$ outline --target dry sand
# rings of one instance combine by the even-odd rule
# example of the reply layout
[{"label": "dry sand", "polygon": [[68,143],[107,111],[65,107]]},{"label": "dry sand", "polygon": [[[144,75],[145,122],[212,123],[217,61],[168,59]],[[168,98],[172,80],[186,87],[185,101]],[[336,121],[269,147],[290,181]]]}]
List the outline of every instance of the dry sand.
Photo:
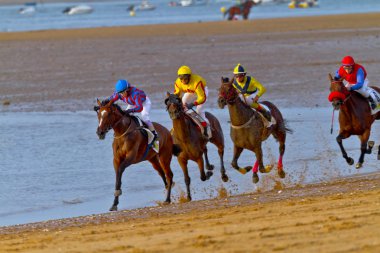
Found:
[{"label": "dry sand", "polygon": [[[209,105],[215,107],[217,90],[222,75],[230,75],[234,66],[239,62],[269,89],[264,97],[282,107],[288,106],[299,107],[329,106],[326,98],[328,93],[327,73],[335,71],[343,55],[350,54],[365,65],[373,85],[380,82],[380,14],[369,14],[229,22],[90,29],[77,30],[6,33],[0,34],[0,99],[12,103],[0,107],[2,111],[15,111],[86,110],[91,108],[95,98],[110,95],[115,81],[121,77],[126,77],[133,83],[146,90],[157,108],[162,108],[162,99],[166,90],[171,90],[177,68],[182,64],[187,64],[207,79],[211,91]],[[127,211],[5,228],[0,228],[0,252],[230,252],[380,252],[380,173],[368,175],[290,189],[277,189],[271,192],[240,196],[226,197],[222,188],[218,199]]]}]

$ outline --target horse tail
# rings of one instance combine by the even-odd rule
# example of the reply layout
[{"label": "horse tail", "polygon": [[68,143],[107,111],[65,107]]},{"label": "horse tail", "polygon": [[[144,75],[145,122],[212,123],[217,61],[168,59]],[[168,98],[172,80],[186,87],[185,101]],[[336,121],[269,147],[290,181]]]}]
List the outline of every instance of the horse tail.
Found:
[{"label": "horse tail", "polygon": [[290,128],[289,129],[288,124],[286,120],[284,118],[283,120],[283,124],[281,124],[280,129],[281,127],[281,131],[291,133],[289,134],[293,134],[294,131]]},{"label": "horse tail", "polygon": [[181,147],[179,147],[181,146],[177,144],[173,144],[173,154],[174,156],[178,156],[182,151]]}]

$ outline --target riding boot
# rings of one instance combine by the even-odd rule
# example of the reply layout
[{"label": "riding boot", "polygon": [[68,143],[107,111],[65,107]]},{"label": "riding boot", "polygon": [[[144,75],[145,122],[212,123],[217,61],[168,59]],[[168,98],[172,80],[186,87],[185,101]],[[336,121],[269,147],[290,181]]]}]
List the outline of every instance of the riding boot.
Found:
[{"label": "riding boot", "polygon": [[377,105],[371,96],[370,96],[367,98],[370,103],[372,111],[373,110],[375,110],[377,106]]},{"label": "riding boot", "polygon": [[271,116],[270,112],[266,110],[263,106],[259,105],[257,108],[258,111],[263,114],[263,116],[269,121],[267,122],[271,122]]}]

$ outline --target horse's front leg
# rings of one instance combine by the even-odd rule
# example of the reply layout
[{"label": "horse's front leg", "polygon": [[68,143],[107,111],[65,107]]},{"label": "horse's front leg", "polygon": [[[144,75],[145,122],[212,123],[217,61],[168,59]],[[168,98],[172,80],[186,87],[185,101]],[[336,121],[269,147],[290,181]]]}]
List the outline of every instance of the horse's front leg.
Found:
[{"label": "horse's front leg", "polygon": [[112,211],[117,211],[117,206],[119,203],[119,196],[123,195],[122,194],[121,186],[122,182],[121,182],[123,171],[124,173],[125,168],[129,166],[130,164],[129,160],[125,160],[121,163],[119,165],[119,162],[114,160],[114,164],[116,177],[115,187],[114,200],[113,204],[109,210]]},{"label": "horse's front leg", "polygon": [[224,144],[223,146],[219,146],[218,149],[218,155],[219,153],[221,167],[220,170],[223,182],[227,182],[229,179],[226,173],[226,171],[224,165],[223,156],[224,158]]},{"label": "horse's front leg", "polygon": [[361,168],[364,162],[364,157],[367,152],[367,145],[370,133],[370,129],[369,129],[365,131],[363,135],[359,136],[359,138],[361,142],[361,152],[358,163],[355,165],[356,169],[357,169]]},{"label": "horse's front leg", "polygon": [[244,168],[240,168],[238,165],[238,159],[240,156],[243,150],[243,148],[237,147],[235,144],[234,146],[234,150],[233,159],[231,163],[231,166],[242,174],[245,174],[251,170],[253,168],[250,166],[248,166]]},{"label": "horse's front leg", "polygon": [[346,162],[350,165],[351,165],[355,162],[354,161],[351,157],[348,157],[347,153],[344,148],[342,141],[342,140],[347,138],[351,135],[350,134],[341,132],[336,138],[336,140],[341,150],[343,158],[345,158]]},{"label": "horse's front leg", "polygon": [[205,181],[209,179],[213,174],[213,172],[211,171],[207,171],[207,175],[205,172],[204,167],[204,163],[203,156],[200,156],[196,162],[198,165],[198,166],[200,173],[200,179],[203,181]]},{"label": "horse's front leg", "polygon": [[192,200],[190,189],[190,186],[191,180],[188,173],[188,169],[187,166],[188,160],[182,157],[178,157],[178,160],[179,164],[182,169],[184,175],[185,185],[186,183],[187,196],[187,200],[190,201]]}]

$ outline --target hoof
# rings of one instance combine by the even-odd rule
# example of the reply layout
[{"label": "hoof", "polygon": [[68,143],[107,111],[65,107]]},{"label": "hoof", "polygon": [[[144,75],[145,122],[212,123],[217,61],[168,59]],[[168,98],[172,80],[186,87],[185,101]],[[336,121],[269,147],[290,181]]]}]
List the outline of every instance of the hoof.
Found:
[{"label": "hoof", "polygon": [[122,190],[116,190],[114,193],[115,198],[116,197],[120,197],[118,196],[122,195]]},{"label": "hoof", "polygon": [[248,172],[244,169],[246,168],[233,168],[242,174],[246,174]]},{"label": "hoof", "polygon": [[243,168],[246,172],[246,173],[252,170],[252,167],[250,166],[245,166],[247,167]]},{"label": "hoof", "polygon": [[253,175],[252,180],[254,184],[255,182],[255,184],[259,182],[259,178],[257,174],[258,173],[253,173]]},{"label": "hoof", "polygon": [[208,180],[213,174],[213,172],[209,171],[207,171],[206,174],[206,179]]},{"label": "hoof", "polygon": [[259,168],[260,173],[268,173],[272,170],[273,166],[274,165],[266,165],[265,168]]},{"label": "hoof", "polygon": [[207,179],[207,177],[204,173],[203,176],[202,174],[200,178],[201,180],[202,181],[206,181]]},{"label": "hoof", "polygon": [[222,181],[224,182],[228,182],[229,179],[227,175],[225,174],[223,174],[222,177]]},{"label": "hoof", "polygon": [[207,165],[207,170],[214,170],[214,165],[211,164],[210,163],[208,167]]},{"label": "hoof", "polygon": [[346,160],[349,165],[353,165],[354,164],[354,160],[350,157],[349,156]]},{"label": "hoof", "polygon": [[372,149],[374,147],[375,143],[374,141],[368,141],[368,148]]},{"label": "hoof", "polygon": [[278,170],[278,174],[280,177],[281,178],[285,178],[286,174],[282,169],[280,170]]},{"label": "hoof", "polygon": [[168,205],[172,202],[169,200],[165,200],[163,203],[163,205]]},{"label": "hoof", "polygon": [[359,162],[355,165],[356,170],[357,169],[360,169],[361,168],[363,164]]},{"label": "hoof", "polygon": [[116,205],[114,205],[108,210],[111,211],[117,211],[117,209],[118,209]]}]

